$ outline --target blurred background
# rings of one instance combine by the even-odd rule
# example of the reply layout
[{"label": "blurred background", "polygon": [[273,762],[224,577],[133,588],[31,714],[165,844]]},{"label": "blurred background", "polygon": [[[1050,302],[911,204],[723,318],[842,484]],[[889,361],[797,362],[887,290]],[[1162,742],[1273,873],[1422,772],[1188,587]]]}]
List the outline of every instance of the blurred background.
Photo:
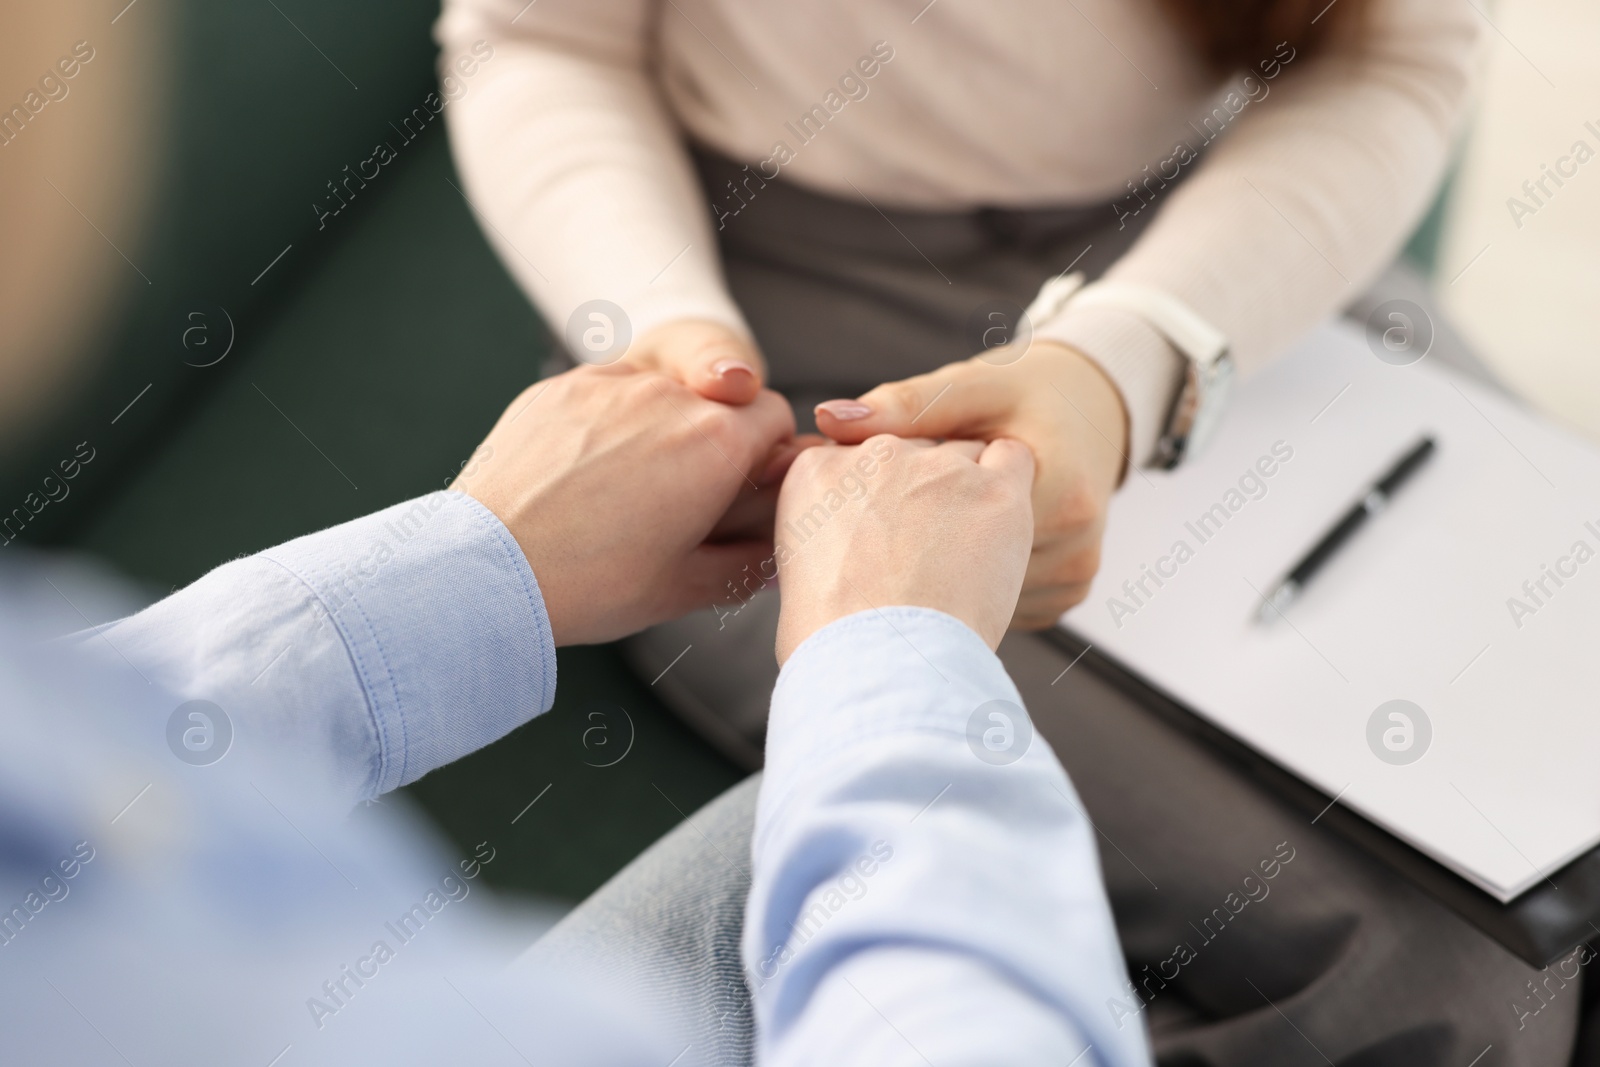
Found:
[{"label": "blurred background", "polygon": [[1600,372],[1593,311],[1600,294],[1600,158],[1591,159],[1562,185],[1546,184],[1554,193],[1531,215],[1513,214],[1507,202],[1512,196],[1531,204],[1521,183],[1536,180],[1581,140],[1600,153],[1600,5],[1576,0],[1471,0],[1490,21],[1489,52],[1475,115],[1466,133],[1458,168],[1444,198],[1437,257],[1430,276],[1446,315],[1494,372],[1526,402],[1600,440]]},{"label": "blurred background", "polygon": [[[76,234],[0,266],[0,359],[29,361],[49,390],[46,404],[0,397],[0,516],[9,552],[69,548],[131,578],[125,599],[75,594],[88,563],[58,562],[50,572],[64,591],[59,616],[38,620],[41,632],[76,630],[187,583],[223,561],[445,485],[513,394],[541,374],[550,348],[543,325],[491,253],[449,160],[431,30],[438,0],[70,0],[35,13],[32,32],[0,37],[0,195],[25,201],[38,225]],[[1600,281],[1600,159],[1586,162],[1532,213],[1514,217],[1508,203],[1582,140],[1600,151],[1600,7],[1577,0],[1473,2],[1490,26],[1485,78],[1452,175],[1400,263],[1351,307],[1355,318],[1391,295],[1417,300],[1436,314],[1440,348],[1476,356],[1530,405],[1600,440],[1600,367],[1591,325]],[[408,790],[463,848],[492,836],[506,858],[485,873],[504,888],[574,902],[670,827],[744,775],[660,708],[610,648],[563,650],[556,711]],[[94,124],[101,151],[76,165],[51,144],[71,123]],[[62,493],[42,480],[71,456],[81,465]],[[29,315],[45,302],[65,315]],[[447,95],[472,92],[465,77]]]}]

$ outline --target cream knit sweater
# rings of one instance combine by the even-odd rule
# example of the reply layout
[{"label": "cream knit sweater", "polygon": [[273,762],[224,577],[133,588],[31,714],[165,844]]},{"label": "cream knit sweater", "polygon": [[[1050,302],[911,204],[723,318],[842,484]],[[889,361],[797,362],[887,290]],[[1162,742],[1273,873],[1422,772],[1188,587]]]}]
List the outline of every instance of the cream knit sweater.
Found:
[{"label": "cream knit sweater", "polygon": [[[749,332],[722,282],[714,234],[717,216],[738,208],[736,197],[708,204],[685,155],[684,133],[760,172],[860,203],[930,209],[1108,204],[1108,219],[1153,210],[1157,218],[1107,277],[1158,287],[1178,297],[1227,335],[1246,374],[1349,299],[1388,261],[1428,203],[1467,97],[1480,18],[1468,0],[1376,0],[1359,44],[1312,59],[1282,46],[1224,82],[1211,77],[1151,0],[596,0],[448,0],[437,30],[446,70],[481,40],[494,49],[448,112],[452,141],[470,198],[505,263],[558,331],[578,304],[604,297],[627,310],[635,335],[674,317],[710,318]],[[1124,311],[1068,308],[1034,332],[1073,345],[1099,363],[1119,386],[1130,415],[1134,461],[1148,460],[1178,376],[1179,358],[1147,323]]]}]

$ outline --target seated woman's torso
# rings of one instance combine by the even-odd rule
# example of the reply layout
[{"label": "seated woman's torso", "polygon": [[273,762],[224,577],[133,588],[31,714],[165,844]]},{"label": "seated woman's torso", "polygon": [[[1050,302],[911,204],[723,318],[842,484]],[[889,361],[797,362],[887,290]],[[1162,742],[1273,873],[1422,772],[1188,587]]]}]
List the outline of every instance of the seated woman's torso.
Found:
[{"label": "seated woman's torso", "polygon": [[672,110],[694,138],[725,154],[824,192],[851,195],[856,191],[901,207],[1027,206],[1102,201],[1127,192],[1126,181],[1172,153],[1176,141],[1203,142],[1189,123],[1209,113],[1220,84],[1154,0],[938,0],[862,0],[801,4],[731,0],[675,0],[662,4],[657,35],[657,72]]}]

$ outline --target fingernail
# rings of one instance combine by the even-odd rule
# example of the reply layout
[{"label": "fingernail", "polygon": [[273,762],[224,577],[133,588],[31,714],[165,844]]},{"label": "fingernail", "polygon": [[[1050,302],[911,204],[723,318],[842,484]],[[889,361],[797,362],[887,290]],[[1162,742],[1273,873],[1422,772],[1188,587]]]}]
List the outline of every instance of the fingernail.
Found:
[{"label": "fingernail", "polygon": [[873,412],[873,408],[856,400],[838,399],[828,401],[818,404],[814,410],[816,414],[826,413],[841,421],[851,421],[869,417]]},{"label": "fingernail", "polygon": [[723,359],[714,363],[710,369],[713,376],[722,379],[727,379],[742,374],[754,378],[756,370],[749,364],[739,359]]}]

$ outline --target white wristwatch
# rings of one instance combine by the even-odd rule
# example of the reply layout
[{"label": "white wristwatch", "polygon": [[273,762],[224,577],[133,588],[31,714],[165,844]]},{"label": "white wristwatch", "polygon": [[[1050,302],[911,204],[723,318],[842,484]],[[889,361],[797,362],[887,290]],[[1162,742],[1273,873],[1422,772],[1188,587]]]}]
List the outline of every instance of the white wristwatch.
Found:
[{"label": "white wristwatch", "polygon": [[1025,312],[1030,320],[1038,323],[1056,315],[1067,306],[1099,306],[1126,311],[1143,318],[1186,358],[1185,378],[1170,408],[1157,447],[1157,464],[1166,469],[1175,468],[1185,459],[1198,453],[1214,431],[1231,386],[1234,371],[1227,338],[1176,297],[1151,287],[1115,282],[1098,282],[1085,286],[1083,273],[1055,277],[1045,283]]}]

